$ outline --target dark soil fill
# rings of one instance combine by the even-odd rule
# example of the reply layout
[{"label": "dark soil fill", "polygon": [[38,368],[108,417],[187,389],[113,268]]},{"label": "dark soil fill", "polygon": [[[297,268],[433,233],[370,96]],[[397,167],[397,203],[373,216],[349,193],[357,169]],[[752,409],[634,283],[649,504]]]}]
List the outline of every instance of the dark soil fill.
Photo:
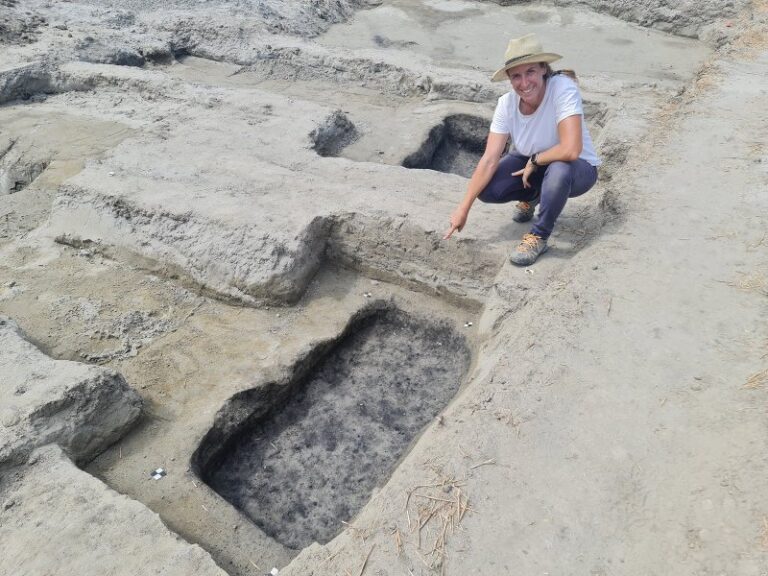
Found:
[{"label": "dark soil fill", "polygon": [[203,476],[216,491],[250,517],[265,532],[288,547],[299,549],[315,541],[325,543],[334,537],[368,501],[374,488],[384,482],[420,430],[443,409],[455,394],[471,360],[465,339],[447,326],[414,319],[399,311],[377,311],[356,321],[347,332],[300,382],[295,383],[286,402],[270,411],[228,445],[224,454],[215,458],[215,469],[205,469]]},{"label": "dark soil fill", "polygon": [[310,138],[313,143],[314,150],[321,156],[326,157],[330,156],[335,157],[340,155],[341,151],[359,137],[356,127],[341,110],[336,110],[319,126],[310,133]]},{"label": "dark soil fill", "polygon": [[484,150],[490,122],[479,117],[461,114],[446,117],[443,123],[432,128],[427,139],[417,151],[405,158],[402,165],[407,168],[428,169],[470,177]]}]

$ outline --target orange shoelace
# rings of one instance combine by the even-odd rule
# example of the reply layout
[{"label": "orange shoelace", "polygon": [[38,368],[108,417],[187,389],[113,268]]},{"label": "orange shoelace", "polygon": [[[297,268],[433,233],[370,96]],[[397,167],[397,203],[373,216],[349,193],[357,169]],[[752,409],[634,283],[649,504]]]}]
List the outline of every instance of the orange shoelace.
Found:
[{"label": "orange shoelace", "polygon": [[531,233],[525,233],[517,249],[518,252],[526,252],[534,250],[538,247],[538,243],[541,238]]}]

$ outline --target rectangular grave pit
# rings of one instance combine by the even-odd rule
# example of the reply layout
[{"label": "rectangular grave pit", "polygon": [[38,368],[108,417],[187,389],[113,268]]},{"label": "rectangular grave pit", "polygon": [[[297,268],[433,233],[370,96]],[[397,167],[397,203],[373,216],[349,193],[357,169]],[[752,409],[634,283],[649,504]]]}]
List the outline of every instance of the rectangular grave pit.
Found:
[{"label": "rectangular grave pit", "polygon": [[236,395],[224,406],[192,459],[194,468],[204,481],[270,536],[291,549],[301,549],[314,542],[327,543],[365,506],[373,490],[384,483],[425,425],[441,412],[457,392],[470,364],[470,351],[465,338],[447,323],[411,316],[397,309],[372,306],[354,317],[340,336],[332,342],[319,345],[288,382],[271,384]]}]

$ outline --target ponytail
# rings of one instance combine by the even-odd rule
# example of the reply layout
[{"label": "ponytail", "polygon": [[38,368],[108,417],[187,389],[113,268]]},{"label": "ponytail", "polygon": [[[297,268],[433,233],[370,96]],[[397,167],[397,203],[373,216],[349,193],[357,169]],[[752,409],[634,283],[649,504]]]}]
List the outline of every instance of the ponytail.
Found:
[{"label": "ponytail", "polygon": [[574,70],[570,69],[565,69],[554,71],[548,63],[543,63],[543,65],[546,69],[545,76],[547,79],[553,76],[560,75],[565,75],[573,80],[578,84],[578,79]]}]

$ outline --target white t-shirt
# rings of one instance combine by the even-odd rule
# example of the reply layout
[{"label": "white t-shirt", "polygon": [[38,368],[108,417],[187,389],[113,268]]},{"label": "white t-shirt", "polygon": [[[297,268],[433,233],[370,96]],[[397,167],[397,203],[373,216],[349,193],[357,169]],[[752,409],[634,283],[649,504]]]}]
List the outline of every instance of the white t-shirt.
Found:
[{"label": "white t-shirt", "polygon": [[558,74],[547,79],[544,98],[535,112],[530,115],[521,114],[519,107],[520,98],[514,91],[510,91],[499,98],[490,129],[494,133],[510,135],[515,150],[526,156],[549,149],[559,143],[557,124],[568,116],[577,115],[582,116],[582,133],[583,147],[580,157],[594,166],[599,166],[601,162],[596,153],[587,127],[584,121],[582,100],[577,85],[570,77]]}]

